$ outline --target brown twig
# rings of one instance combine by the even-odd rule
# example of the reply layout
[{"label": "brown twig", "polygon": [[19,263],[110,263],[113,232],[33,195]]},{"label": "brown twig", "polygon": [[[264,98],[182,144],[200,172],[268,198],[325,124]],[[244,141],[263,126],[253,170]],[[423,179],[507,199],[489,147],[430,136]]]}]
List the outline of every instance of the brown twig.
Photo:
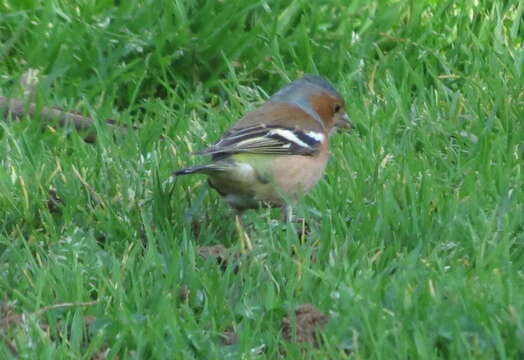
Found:
[{"label": "brown twig", "polygon": [[[26,116],[33,118],[40,116],[45,122],[50,123],[57,121],[61,127],[67,127],[74,126],[77,131],[84,131],[88,134],[84,137],[84,141],[88,143],[95,143],[97,136],[95,126],[95,120],[89,116],[85,116],[78,112],[74,111],[67,111],[59,107],[50,107],[44,106],[40,110],[34,102],[28,102],[18,99],[0,96],[0,117],[4,116],[6,119],[10,116],[14,119],[19,120]],[[141,128],[136,125],[129,126],[125,124],[118,124],[114,119],[107,119],[103,121],[112,129],[124,130],[131,129],[136,131]],[[164,136],[160,136],[158,140],[164,140]]]},{"label": "brown twig", "polygon": [[[61,127],[66,127],[73,126],[79,131],[90,131],[86,138],[84,140],[89,143],[93,143],[96,139],[96,134],[94,131],[94,120],[90,117],[84,116],[75,112],[69,112],[57,107],[47,107],[45,106],[38,110],[36,103],[32,102],[28,103],[22,100],[0,96],[0,115],[4,115],[6,118],[10,116],[15,119],[21,119],[26,115],[33,118],[39,115],[41,118],[47,122],[57,121]],[[117,127],[115,120],[106,120],[108,125],[115,128]]]},{"label": "brown twig", "polygon": [[81,302],[71,302],[54,304],[42,307],[37,311],[34,313],[40,316],[47,312],[48,311],[56,309],[74,307],[78,307],[82,306],[83,307],[95,305],[99,303],[98,299],[93,301]]}]

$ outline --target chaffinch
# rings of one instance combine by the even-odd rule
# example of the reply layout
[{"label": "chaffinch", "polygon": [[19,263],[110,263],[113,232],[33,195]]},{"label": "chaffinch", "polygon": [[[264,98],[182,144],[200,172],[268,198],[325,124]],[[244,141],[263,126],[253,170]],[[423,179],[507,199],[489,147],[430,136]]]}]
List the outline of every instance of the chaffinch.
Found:
[{"label": "chaffinch", "polygon": [[242,251],[251,250],[252,245],[240,222],[240,215],[247,209],[258,208],[262,204],[285,208],[285,217],[289,220],[292,216],[292,209],[290,203],[296,201],[310,190],[322,177],[328,160],[329,150],[329,139],[337,127],[351,128],[351,124],[345,108],[345,102],[335,88],[324,78],[314,75],[307,75],[302,78],[289,84],[275,94],[259,108],[247,114],[235,124],[212,146],[194,153],[198,155],[212,155],[212,162],[176,171],[174,175],[183,175],[201,173],[208,175],[208,182],[236,212],[236,225],[240,235]]}]

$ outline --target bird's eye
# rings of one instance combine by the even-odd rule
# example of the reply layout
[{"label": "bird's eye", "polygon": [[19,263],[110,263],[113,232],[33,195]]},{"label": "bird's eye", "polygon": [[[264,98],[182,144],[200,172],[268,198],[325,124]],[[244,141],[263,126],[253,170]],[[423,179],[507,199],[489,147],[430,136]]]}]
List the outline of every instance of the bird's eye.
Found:
[{"label": "bird's eye", "polygon": [[334,109],[333,107],[334,113],[338,113],[341,109],[342,108],[341,105],[337,104],[335,104]]}]

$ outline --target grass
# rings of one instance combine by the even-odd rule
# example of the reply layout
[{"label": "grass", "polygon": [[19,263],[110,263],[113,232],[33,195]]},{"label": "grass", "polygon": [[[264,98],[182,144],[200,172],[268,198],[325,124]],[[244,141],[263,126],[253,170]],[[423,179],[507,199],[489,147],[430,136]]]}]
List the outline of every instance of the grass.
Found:
[{"label": "grass", "polygon": [[[81,111],[98,119],[115,118],[123,124],[140,124],[140,130],[116,135],[98,120],[99,138],[95,145],[84,143],[80,134],[49,125],[43,130],[40,119],[0,122],[0,321],[2,358],[79,359],[101,358],[260,359],[286,358],[379,359],[515,359],[524,357],[524,172],[524,27],[522,2],[477,0],[268,2],[264,1],[163,1],[85,1],[1,0],[0,11],[0,96],[24,97],[19,78],[30,68],[42,71],[35,99],[39,106],[54,105]],[[234,260],[224,269],[198,254],[199,247],[220,244],[238,247],[229,209],[212,190],[206,191],[205,178],[195,176],[169,181],[172,171],[199,161],[188,154],[215,140],[235,120],[304,72],[318,73],[330,79],[348,101],[349,113],[358,128],[351,134],[337,134],[325,178],[296,210],[311,224],[311,235],[301,240],[292,227],[273,224],[279,212],[265,210],[248,214],[255,251],[237,270]],[[331,318],[319,335],[323,344],[317,349],[282,340],[281,320],[302,303],[311,303]],[[232,327],[238,336],[237,344],[222,345],[223,333]]]}]

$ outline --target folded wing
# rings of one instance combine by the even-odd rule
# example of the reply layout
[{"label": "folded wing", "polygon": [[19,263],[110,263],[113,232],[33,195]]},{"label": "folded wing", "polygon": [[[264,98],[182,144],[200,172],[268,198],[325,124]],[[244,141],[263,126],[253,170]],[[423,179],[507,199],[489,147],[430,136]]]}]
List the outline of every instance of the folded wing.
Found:
[{"label": "folded wing", "polygon": [[271,125],[261,124],[242,128],[234,128],[229,131],[213,146],[197,152],[194,154],[205,155],[212,155],[215,157],[223,157],[231,154],[242,153],[284,155],[313,155],[317,153],[321,144],[324,140],[324,134],[320,132],[300,130],[293,128],[276,125]]}]

